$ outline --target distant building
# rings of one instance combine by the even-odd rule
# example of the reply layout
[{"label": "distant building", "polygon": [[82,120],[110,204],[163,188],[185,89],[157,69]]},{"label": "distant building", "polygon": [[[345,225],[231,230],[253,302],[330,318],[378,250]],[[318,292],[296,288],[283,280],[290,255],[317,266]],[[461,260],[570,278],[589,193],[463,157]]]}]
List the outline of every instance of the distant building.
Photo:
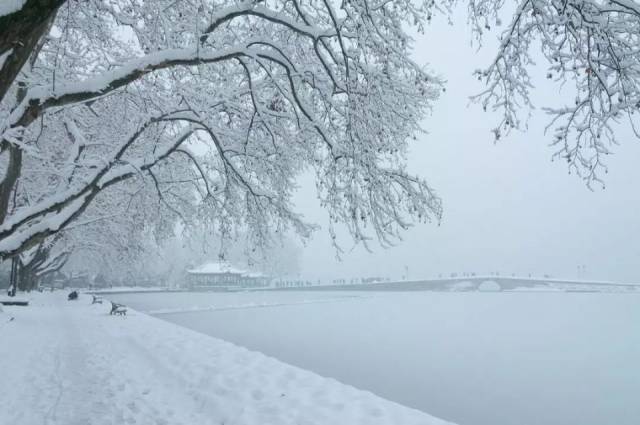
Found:
[{"label": "distant building", "polygon": [[191,289],[220,290],[231,290],[255,288],[267,287],[270,283],[270,278],[264,274],[259,272],[243,270],[232,266],[226,262],[210,262],[202,265],[193,269],[187,270],[187,286]]},{"label": "distant building", "polygon": [[375,283],[379,283],[384,281],[385,279],[381,277],[366,277],[368,278],[363,278],[361,279],[361,283],[366,284]]}]

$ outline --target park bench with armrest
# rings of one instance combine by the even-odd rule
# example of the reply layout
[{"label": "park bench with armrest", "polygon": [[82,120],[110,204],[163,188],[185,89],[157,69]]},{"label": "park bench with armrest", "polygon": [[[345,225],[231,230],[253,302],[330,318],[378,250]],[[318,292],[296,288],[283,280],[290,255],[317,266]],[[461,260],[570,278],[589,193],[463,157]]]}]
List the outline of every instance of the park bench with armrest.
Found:
[{"label": "park bench with armrest", "polygon": [[112,307],[110,313],[110,315],[120,315],[125,316],[127,312],[127,310],[126,306],[112,302],[111,301]]}]

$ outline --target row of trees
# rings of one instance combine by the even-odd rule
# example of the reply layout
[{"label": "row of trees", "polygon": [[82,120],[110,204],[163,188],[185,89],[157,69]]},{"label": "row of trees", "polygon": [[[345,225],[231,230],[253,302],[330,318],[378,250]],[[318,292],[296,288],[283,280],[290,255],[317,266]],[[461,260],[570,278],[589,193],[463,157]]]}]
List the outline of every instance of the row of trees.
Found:
[{"label": "row of trees", "polygon": [[[373,238],[390,245],[412,223],[441,219],[441,201],[423,179],[406,173],[404,157],[408,141],[422,132],[419,123],[442,89],[442,81],[411,60],[412,39],[405,32],[408,24],[421,29],[434,13],[453,7],[457,1],[369,0],[190,0],[27,0],[0,7],[0,259],[17,261],[16,274],[25,274],[25,287],[44,271],[60,268],[73,252],[104,254],[111,245],[114,254],[151,234],[156,242],[181,229],[200,229],[229,238],[241,231],[257,248],[266,247],[273,236],[292,230],[305,237],[313,228],[290,205],[297,175],[307,169],[315,173],[320,203],[329,211],[333,238],[335,222],[344,224],[356,241],[366,244]],[[500,12],[513,6],[515,11],[503,34],[495,60],[477,74],[488,86],[476,99],[485,107],[501,111],[501,121],[494,131],[496,138],[523,124],[519,111],[529,104],[531,47],[540,45],[549,63],[549,78],[574,84],[576,102],[546,110],[552,117],[555,152],[583,175],[588,184],[598,180],[618,120],[626,116],[633,126],[640,103],[638,39],[640,32],[640,7],[631,0],[469,0],[468,5],[473,28],[479,39],[485,30],[501,22]]]}]

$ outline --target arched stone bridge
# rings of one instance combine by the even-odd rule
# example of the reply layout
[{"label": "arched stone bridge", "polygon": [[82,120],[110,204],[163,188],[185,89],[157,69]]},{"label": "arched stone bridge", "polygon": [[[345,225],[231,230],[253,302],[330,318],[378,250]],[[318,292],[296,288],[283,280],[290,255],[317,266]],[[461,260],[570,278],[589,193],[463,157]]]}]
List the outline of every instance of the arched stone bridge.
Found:
[{"label": "arched stone bridge", "polygon": [[408,281],[402,281],[359,284],[319,285],[283,288],[277,288],[284,290],[360,290],[383,291],[435,291],[454,292],[477,291],[503,291],[526,290],[577,292],[640,292],[640,284],[629,284],[621,283],[545,278],[512,277],[500,276],[470,276],[464,277],[431,279]]}]

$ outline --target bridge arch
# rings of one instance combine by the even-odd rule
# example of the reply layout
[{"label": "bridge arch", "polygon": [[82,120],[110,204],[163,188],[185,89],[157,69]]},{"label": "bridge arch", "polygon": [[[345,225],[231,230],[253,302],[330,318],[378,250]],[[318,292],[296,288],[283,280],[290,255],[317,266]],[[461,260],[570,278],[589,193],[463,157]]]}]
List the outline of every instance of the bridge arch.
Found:
[{"label": "bridge arch", "polygon": [[494,280],[483,280],[477,287],[478,291],[485,292],[497,292],[502,290],[502,287],[498,281]]}]

